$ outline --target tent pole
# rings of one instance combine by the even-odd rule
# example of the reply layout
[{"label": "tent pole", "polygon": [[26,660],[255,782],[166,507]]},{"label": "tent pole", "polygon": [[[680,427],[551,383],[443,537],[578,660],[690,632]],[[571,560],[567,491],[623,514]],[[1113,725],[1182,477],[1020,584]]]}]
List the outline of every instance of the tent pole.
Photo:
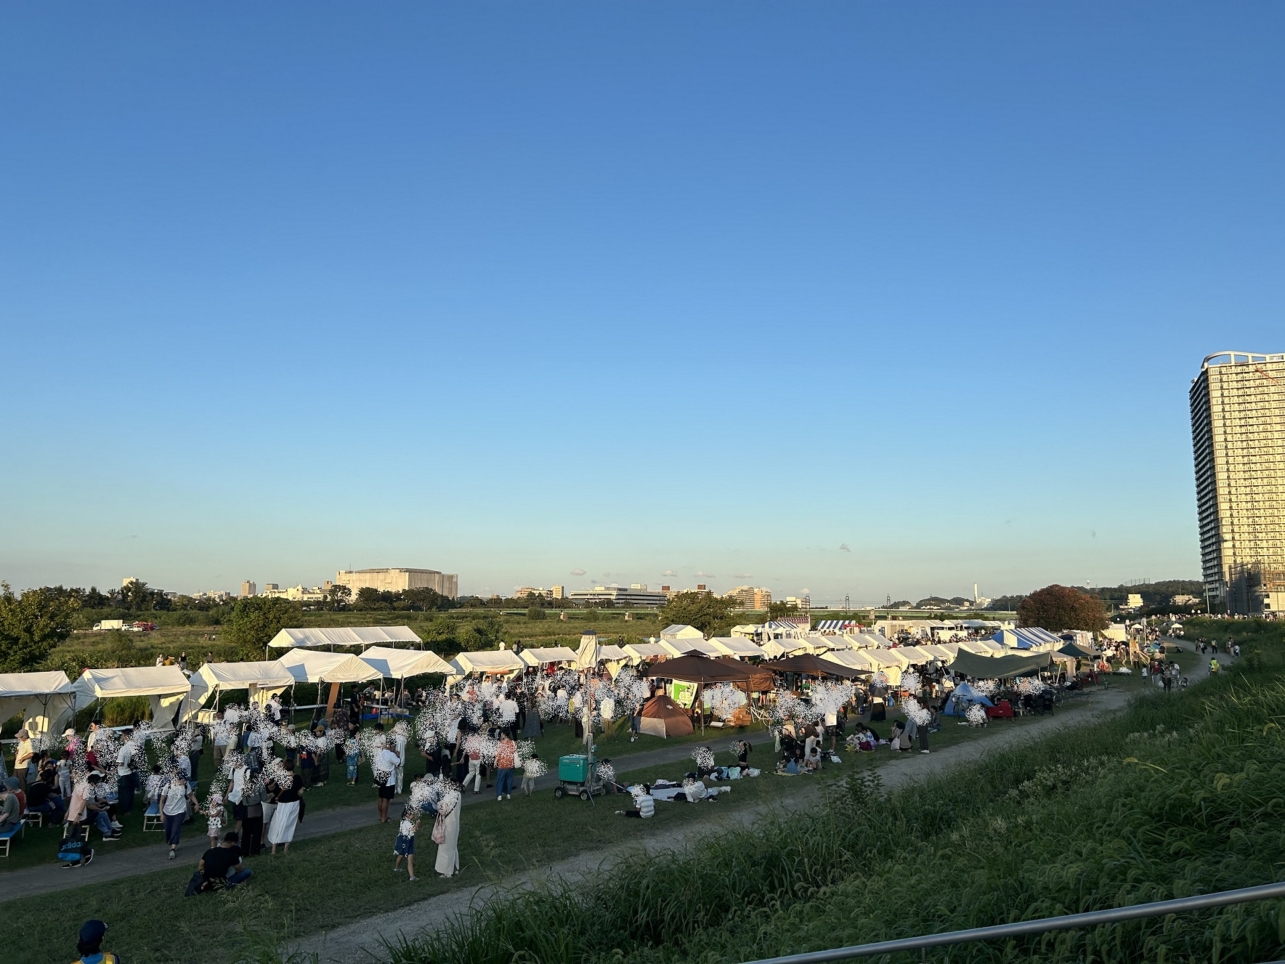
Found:
[{"label": "tent pole", "polygon": [[340,685],[338,682],[332,682],[326,710],[326,719],[328,722],[333,721],[335,708],[339,693]]}]

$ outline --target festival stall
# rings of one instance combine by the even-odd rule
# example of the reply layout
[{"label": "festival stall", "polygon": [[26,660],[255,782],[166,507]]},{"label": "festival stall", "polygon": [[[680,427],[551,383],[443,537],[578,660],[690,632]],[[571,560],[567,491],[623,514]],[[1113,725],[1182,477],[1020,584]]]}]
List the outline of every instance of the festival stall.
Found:
[{"label": "festival stall", "polygon": [[1052,664],[1052,657],[1046,653],[1034,655],[1012,655],[987,657],[961,651],[949,668],[957,676],[962,676],[978,679],[1003,679],[1037,674]]},{"label": "festival stall", "polygon": [[326,703],[326,717],[331,718],[337,705],[342,684],[382,681],[381,672],[355,655],[344,653],[324,653],[309,649],[291,649],[278,660],[291,674],[297,683],[309,683],[318,684],[318,702],[320,702],[320,683],[330,683],[330,691]]},{"label": "festival stall", "polygon": [[524,663],[532,667],[539,667],[551,664],[576,663],[578,659],[577,652],[563,646],[558,647],[532,648],[525,649],[518,654]]},{"label": "festival stall", "polygon": [[377,626],[373,627],[322,627],[282,629],[267,645],[272,648],[284,649],[358,646],[365,647],[382,645],[393,646],[397,644],[421,646],[424,641],[407,626]]},{"label": "festival stall", "polygon": [[397,649],[385,647],[370,647],[357,658],[379,672],[380,676],[385,679],[402,680],[412,677],[429,674],[449,674],[453,671],[451,665],[429,650],[419,650]]},{"label": "festival stall", "polygon": [[805,640],[792,637],[785,637],[778,639],[769,639],[761,645],[762,653],[771,658],[778,658],[795,654],[810,652],[811,648]]},{"label": "festival stall", "polygon": [[73,712],[75,697],[71,682],[63,671],[0,674],[0,724],[15,716],[22,715],[23,725],[33,738],[59,732]]},{"label": "festival stall", "polygon": [[698,639],[690,638],[663,638],[658,641],[660,645],[666,648],[673,657],[679,657],[691,654],[695,654],[715,658],[725,655],[718,646],[702,638]]},{"label": "festival stall", "polygon": [[850,667],[841,662],[825,657],[838,654],[828,654],[821,656],[810,654],[802,654],[761,664],[761,668],[780,674],[790,673],[815,677],[830,677],[844,679],[858,679],[871,675],[870,671]]},{"label": "festival stall", "polygon": [[[184,706],[183,723],[195,718],[200,722],[213,722],[219,694],[224,691],[247,690],[251,701],[261,706],[274,694],[294,685],[296,680],[290,670],[277,660],[228,663],[206,663],[190,678],[191,692]],[[205,710],[204,706],[212,695],[215,699],[215,709]]]},{"label": "festival stall", "polygon": [[1029,650],[1037,652],[1049,652],[1060,648],[1064,642],[1060,637],[1046,630],[1036,627],[1013,629],[1002,629],[995,633],[991,640],[1010,650],[1014,649]]},{"label": "festival stall", "polygon": [[758,645],[748,638],[732,636],[734,637],[713,637],[708,641],[719,650],[721,655],[725,655],[740,659],[758,659],[764,657],[764,652]]},{"label": "festival stall", "polygon": [[183,704],[190,694],[191,683],[177,666],[86,669],[72,686],[75,696],[75,708],[79,710],[98,700],[125,697],[148,697],[150,706],[152,729],[158,732],[173,729]]},{"label": "festival stall", "polygon": [[462,652],[449,662],[452,670],[447,682],[453,683],[470,674],[508,676],[526,670],[527,664],[515,653],[505,650],[496,651]]},{"label": "festival stall", "polygon": [[670,650],[658,643],[636,643],[626,645],[622,647],[634,664],[659,660],[670,659],[674,655]]},{"label": "festival stall", "polygon": [[641,717],[640,730],[643,734],[664,738],[685,736],[693,734],[694,726],[688,714],[666,695],[658,694],[643,705],[640,712]]},{"label": "festival stall", "polygon": [[992,640],[969,640],[958,643],[959,652],[988,657],[1010,653],[1011,650]]}]

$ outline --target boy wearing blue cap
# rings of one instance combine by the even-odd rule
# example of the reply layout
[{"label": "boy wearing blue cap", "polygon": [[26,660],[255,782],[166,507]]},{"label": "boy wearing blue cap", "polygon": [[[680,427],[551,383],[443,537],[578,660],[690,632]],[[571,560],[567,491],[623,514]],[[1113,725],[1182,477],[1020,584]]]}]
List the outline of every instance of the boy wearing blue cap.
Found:
[{"label": "boy wearing blue cap", "polygon": [[120,958],[111,952],[102,952],[101,947],[107,931],[107,925],[99,920],[89,920],[83,924],[80,930],[77,951],[80,956],[74,964],[120,964]]}]

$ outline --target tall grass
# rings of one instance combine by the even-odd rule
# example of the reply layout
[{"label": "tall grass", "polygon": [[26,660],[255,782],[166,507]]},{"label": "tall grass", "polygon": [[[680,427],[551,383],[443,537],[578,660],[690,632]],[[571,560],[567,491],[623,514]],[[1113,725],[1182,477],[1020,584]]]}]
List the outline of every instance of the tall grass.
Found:
[{"label": "tall grass", "polygon": [[[1273,881],[1285,875],[1285,648],[1278,634],[1258,639],[1258,658],[1181,695],[1146,695],[1120,715],[989,756],[975,766],[887,794],[870,773],[854,776],[813,813],[724,832],[677,856],[638,857],[590,884],[513,895],[425,940],[392,952],[394,962],[590,962],[733,961],[1177,897]],[[968,961],[1259,961],[1285,949],[1285,914],[1277,903],[1262,903],[1179,917],[936,951],[931,960]]]}]

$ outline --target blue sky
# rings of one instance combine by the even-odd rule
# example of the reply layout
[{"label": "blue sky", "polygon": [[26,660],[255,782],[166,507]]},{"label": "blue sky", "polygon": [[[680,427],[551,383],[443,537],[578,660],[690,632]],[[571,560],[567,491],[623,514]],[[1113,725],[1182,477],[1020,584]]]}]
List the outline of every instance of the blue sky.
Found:
[{"label": "blue sky", "polygon": [[0,575],[15,585],[117,583],[125,574],[184,591],[268,582],[317,584],[343,566],[415,565],[458,572],[465,592],[510,592],[517,584],[755,584],[825,600],[1022,591],[1053,581],[1096,584],[1199,573],[1186,391],[1204,355],[1223,349],[1283,351],[1285,8],[1278,4],[1080,3],[225,4],[9,5],[0,14],[0,397],[6,420],[0,478]]}]

